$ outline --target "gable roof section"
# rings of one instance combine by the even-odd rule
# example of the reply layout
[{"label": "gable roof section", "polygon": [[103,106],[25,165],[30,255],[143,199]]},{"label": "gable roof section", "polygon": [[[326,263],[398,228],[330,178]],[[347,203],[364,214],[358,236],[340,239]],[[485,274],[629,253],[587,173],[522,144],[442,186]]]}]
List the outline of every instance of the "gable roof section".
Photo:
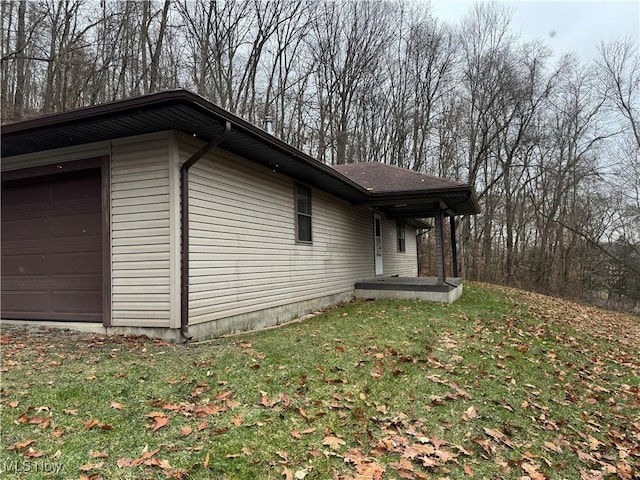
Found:
[{"label": "gable roof section", "polygon": [[[373,190],[357,175],[324,164],[248,122],[199,96],[185,90],[173,90],[45,116],[2,126],[1,145],[3,158],[81,144],[168,130],[176,130],[208,142],[222,133],[226,122],[231,123],[231,131],[219,147],[294,179],[332,194],[353,204],[379,208],[386,207],[386,212],[399,218],[404,218],[393,206],[398,196],[428,199],[428,203],[413,202],[414,208],[403,212],[412,215],[405,218],[421,218],[430,216],[433,210],[429,208],[421,211],[419,205],[433,205],[434,197],[429,193],[438,185],[434,183],[422,188],[415,182],[410,185],[407,177],[397,173],[398,182],[389,187],[383,186],[381,181],[376,181],[377,191]],[[370,169],[369,179],[383,178],[375,163],[369,163],[357,168]],[[450,214],[478,213],[476,203],[474,209],[466,211],[450,208]],[[467,196],[474,196],[470,188],[465,185]],[[427,176],[435,182],[442,179]],[[406,187],[412,187],[407,190],[398,190]],[[455,194],[451,189],[447,194]]]}]

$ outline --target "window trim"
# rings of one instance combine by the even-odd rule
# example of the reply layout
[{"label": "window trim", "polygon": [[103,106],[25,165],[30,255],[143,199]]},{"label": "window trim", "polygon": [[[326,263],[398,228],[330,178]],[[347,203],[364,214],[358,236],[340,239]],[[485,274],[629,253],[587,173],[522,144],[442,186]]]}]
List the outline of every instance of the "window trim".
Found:
[{"label": "window trim", "polygon": [[[313,226],[312,191],[311,187],[296,183],[294,186],[294,201],[295,239],[296,243],[305,244],[313,244]],[[310,239],[301,239],[300,220],[299,222],[300,215],[309,218],[309,230]],[[302,191],[306,192],[308,196],[309,213],[299,211],[298,207],[299,201],[298,203],[299,193]]]},{"label": "window trim", "polygon": [[406,253],[406,224],[399,222],[397,222],[396,227],[396,235],[397,253]]}]

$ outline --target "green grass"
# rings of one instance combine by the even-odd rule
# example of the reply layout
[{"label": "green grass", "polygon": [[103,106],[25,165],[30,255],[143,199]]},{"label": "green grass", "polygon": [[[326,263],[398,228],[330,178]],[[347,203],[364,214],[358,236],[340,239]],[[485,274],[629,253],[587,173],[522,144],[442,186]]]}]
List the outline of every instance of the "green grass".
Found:
[{"label": "green grass", "polygon": [[[304,321],[276,329],[184,345],[168,344],[139,337],[106,337],[53,330],[2,329],[2,442],[0,454],[3,478],[184,478],[197,479],[342,478],[507,478],[640,478],[640,359],[635,345],[615,336],[582,329],[570,312],[572,308],[540,308],[545,301],[516,291],[468,283],[463,297],[452,306],[408,301],[354,302]],[[615,316],[616,323],[639,329],[638,317]],[[169,422],[153,431],[154,416],[166,417]],[[602,315],[601,323],[610,322],[608,313],[589,309],[589,315]]]}]

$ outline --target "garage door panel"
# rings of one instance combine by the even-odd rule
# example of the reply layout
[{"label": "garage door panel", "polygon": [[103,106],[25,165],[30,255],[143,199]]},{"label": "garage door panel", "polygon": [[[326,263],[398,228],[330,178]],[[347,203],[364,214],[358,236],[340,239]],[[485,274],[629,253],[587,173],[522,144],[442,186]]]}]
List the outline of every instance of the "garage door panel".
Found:
[{"label": "garage door panel", "polygon": [[[3,217],[2,222],[2,245],[10,246],[10,242],[19,242],[32,239],[36,241],[41,239],[33,236],[38,236],[45,235],[48,230],[48,220],[40,215],[34,218],[26,218],[19,220],[11,220],[5,217],[5,210],[3,207],[2,212]],[[2,201],[4,204],[4,197]]]},{"label": "garage door panel", "polygon": [[[3,275],[2,282],[2,293],[9,292],[21,292],[23,291],[28,292],[47,291],[48,289],[47,283],[49,279],[48,275],[38,274],[32,274],[28,275]],[[3,310],[5,306],[3,303]]]},{"label": "garage door panel", "polygon": [[82,237],[95,236],[100,236],[101,230],[101,223],[99,218],[96,222],[95,216],[95,212],[90,212],[85,214],[58,216],[61,221],[60,224],[52,226],[52,230],[51,235],[55,238],[66,238],[73,239],[78,242]]},{"label": "garage door panel", "polygon": [[28,184],[3,185],[2,197],[2,316],[8,318],[42,320],[102,321],[102,200],[100,170],[78,172],[72,177],[50,177],[46,179],[34,179]]},{"label": "garage door panel", "polygon": [[81,275],[94,274],[101,279],[101,265],[100,258],[96,259],[96,254],[93,252],[82,252],[78,253],[75,252],[71,253],[62,253],[54,255],[50,255],[48,259],[48,269],[55,272],[51,277],[60,278],[64,275]]},{"label": "garage door panel", "polygon": [[52,191],[51,196],[52,201],[57,203],[72,200],[83,200],[89,198],[93,198],[97,199],[101,197],[101,181],[100,177],[94,176],[92,171],[88,171],[78,177],[62,179],[51,184]]},{"label": "garage door panel", "polygon": [[78,314],[89,311],[97,302],[101,302],[101,295],[96,294],[95,292],[77,291],[69,291],[59,292],[53,291],[51,297],[51,307],[54,312],[63,313],[73,313]]},{"label": "garage door panel", "polygon": [[8,256],[4,251],[2,262],[2,267],[3,287],[5,286],[5,282],[10,281],[9,277],[13,277],[18,281],[20,278],[31,277],[42,275],[43,280],[47,278],[47,266],[45,256],[40,254]]},{"label": "garage door panel", "polygon": [[49,200],[50,193],[47,189],[43,188],[41,183],[34,183],[32,184],[22,185],[5,189],[3,187],[2,200],[8,205],[15,206],[14,209],[24,209],[27,204],[32,208],[34,204],[39,204],[47,205]]},{"label": "garage door panel", "polygon": [[49,308],[49,292],[46,290],[30,290],[26,288],[16,289],[3,289],[1,297],[3,310],[24,313],[30,313],[47,311]]}]

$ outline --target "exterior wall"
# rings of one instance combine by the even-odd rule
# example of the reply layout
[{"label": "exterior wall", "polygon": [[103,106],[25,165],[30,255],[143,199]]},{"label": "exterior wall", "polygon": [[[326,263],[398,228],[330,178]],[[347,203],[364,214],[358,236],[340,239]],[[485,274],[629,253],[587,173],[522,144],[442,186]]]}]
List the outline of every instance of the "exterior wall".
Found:
[{"label": "exterior wall", "polygon": [[405,224],[405,252],[401,253],[397,251],[397,222],[393,220],[382,219],[383,262],[383,276],[395,275],[413,277],[418,276],[416,232],[415,228]]},{"label": "exterior wall", "polygon": [[112,326],[165,327],[175,326],[179,303],[172,285],[179,284],[179,272],[171,257],[178,238],[171,212],[176,200],[171,194],[174,178],[170,175],[171,133],[161,133],[113,141],[111,160],[111,212]]},{"label": "exterior wall", "polygon": [[[373,236],[373,212],[365,208],[357,208],[322,191],[312,190],[313,243],[309,244],[295,242],[294,180],[217,148],[190,170],[190,210],[191,288],[189,309],[191,332],[202,332],[202,336],[285,321],[323,307],[353,298],[355,282],[374,277]],[[111,331],[146,331],[155,336],[167,328],[178,328],[180,324],[180,205],[179,166],[202,145],[197,140],[175,132],[162,132],[153,134],[85,145],[3,159],[2,171],[106,155],[110,155],[110,201]],[[417,276],[415,231],[406,226],[406,253],[397,253],[395,221],[383,219],[384,275]]]},{"label": "exterior wall", "polygon": [[171,252],[175,252],[179,239],[175,224],[174,205],[180,199],[169,194],[176,183],[169,165],[173,150],[171,143],[173,133],[166,132],[71,147],[2,159],[2,171],[25,168],[107,155],[111,158],[110,198],[111,210],[110,218],[111,300],[111,319],[113,327],[160,327],[179,326],[179,292],[171,278],[179,278],[179,266]]},{"label": "exterior wall", "polygon": [[[302,310],[289,312],[293,316],[304,313],[303,303],[315,299],[344,294],[351,299],[356,281],[373,276],[373,213],[367,209],[352,207],[347,203],[317,190],[312,190],[312,244],[296,243],[295,235],[294,182],[289,178],[220,150],[216,150],[190,169],[190,325],[198,324],[298,303]],[[180,152],[183,162],[197,147],[190,138],[180,136]]]}]

